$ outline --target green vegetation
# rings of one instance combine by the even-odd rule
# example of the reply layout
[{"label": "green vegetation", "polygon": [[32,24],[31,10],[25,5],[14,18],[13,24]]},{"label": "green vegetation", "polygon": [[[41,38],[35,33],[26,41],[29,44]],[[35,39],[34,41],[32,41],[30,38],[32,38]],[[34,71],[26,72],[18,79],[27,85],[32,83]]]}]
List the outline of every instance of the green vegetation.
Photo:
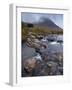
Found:
[{"label": "green vegetation", "polygon": [[30,35],[30,32],[32,36],[33,35],[36,37],[40,35],[43,36],[48,36],[50,34],[63,34],[63,30],[59,29],[61,30],[55,29],[53,27],[53,29],[46,27],[41,27],[35,26],[31,24],[30,25],[27,23],[22,22],[22,28],[21,26],[22,30],[22,41],[26,41],[27,39]]}]

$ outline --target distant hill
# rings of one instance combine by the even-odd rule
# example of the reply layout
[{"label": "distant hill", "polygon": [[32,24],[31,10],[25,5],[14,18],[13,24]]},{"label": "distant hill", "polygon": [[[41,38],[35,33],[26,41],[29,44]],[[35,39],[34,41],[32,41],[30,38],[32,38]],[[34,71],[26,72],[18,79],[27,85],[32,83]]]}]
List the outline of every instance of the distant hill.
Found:
[{"label": "distant hill", "polygon": [[43,17],[41,17],[39,21],[39,22],[30,23],[28,22],[22,22],[22,26],[25,27],[23,26],[32,27],[37,27],[44,28],[50,30],[57,30],[61,31],[59,30],[63,31],[63,29],[56,25],[51,19]]},{"label": "distant hill", "polygon": [[54,23],[51,19],[43,17],[41,17],[39,22],[34,24],[39,27],[43,27],[56,30],[62,30],[62,28],[61,28]]}]

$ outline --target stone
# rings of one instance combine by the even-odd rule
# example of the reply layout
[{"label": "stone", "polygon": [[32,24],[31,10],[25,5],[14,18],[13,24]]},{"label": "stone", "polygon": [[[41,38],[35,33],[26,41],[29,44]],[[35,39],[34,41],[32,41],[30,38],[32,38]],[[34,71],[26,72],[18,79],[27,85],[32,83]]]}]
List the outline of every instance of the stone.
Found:
[{"label": "stone", "polygon": [[49,72],[47,65],[43,62],[37,62],[36,66],[33,73],[33,76],[47,76],[48,74],[48,70]]},{"label": "stone", "polygon": [[47,64],[50,69],[50,75],[56,75],[57,69],[58,64],[55,62],[51,61],[50,60]]},{"label": "stone", "polygon": [[27,37],[27,44],[29,47],[38,48],[38,49],[42,48],[43,49],[48,48],[48,45],[46,43],[42,43],[40,40],[35,37],[36,36],[31,35],[28,39]]},{"label": "stone", "polygon": [[30,59],[25,60],[23,64],[24,68],[28,73],[32,73],[32,72],[36,65],[36,59],[32,58]]},{"label": "stone", "polygon": [[63,67],[58,67],[59,72],[63,73]]}]

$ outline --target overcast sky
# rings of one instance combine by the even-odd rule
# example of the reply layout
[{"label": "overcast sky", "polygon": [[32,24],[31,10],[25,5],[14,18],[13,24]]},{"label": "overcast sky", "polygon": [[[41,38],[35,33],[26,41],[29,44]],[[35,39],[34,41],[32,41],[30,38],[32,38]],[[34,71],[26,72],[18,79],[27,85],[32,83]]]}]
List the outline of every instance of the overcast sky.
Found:
[{"label": "overcast sky", "polygon": [[50,14],[36,13],[32,13],[22,12],[21,15],[21,21],[33,23],[35,22],[39,22],[39,21],[41,17],[45,17],[50,19],[57,25],[62,28],[63,28],[63,14]]}]

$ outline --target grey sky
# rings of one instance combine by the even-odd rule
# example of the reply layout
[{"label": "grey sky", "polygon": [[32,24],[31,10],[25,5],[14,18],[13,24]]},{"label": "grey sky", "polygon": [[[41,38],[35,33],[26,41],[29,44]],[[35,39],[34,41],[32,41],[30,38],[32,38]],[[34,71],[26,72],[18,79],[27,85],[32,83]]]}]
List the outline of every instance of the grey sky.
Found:
[{"label": "grey sky", "polygon": [[63,14],[50,14],[46,13],[48,14],[40,13],[32,13],[22,12],[21,15],[21,21],[33,23],[35,22],[39,22],[39,21],[41,17],[45,17],[50,19],[57,25],[62,28],[63,28]]}]

